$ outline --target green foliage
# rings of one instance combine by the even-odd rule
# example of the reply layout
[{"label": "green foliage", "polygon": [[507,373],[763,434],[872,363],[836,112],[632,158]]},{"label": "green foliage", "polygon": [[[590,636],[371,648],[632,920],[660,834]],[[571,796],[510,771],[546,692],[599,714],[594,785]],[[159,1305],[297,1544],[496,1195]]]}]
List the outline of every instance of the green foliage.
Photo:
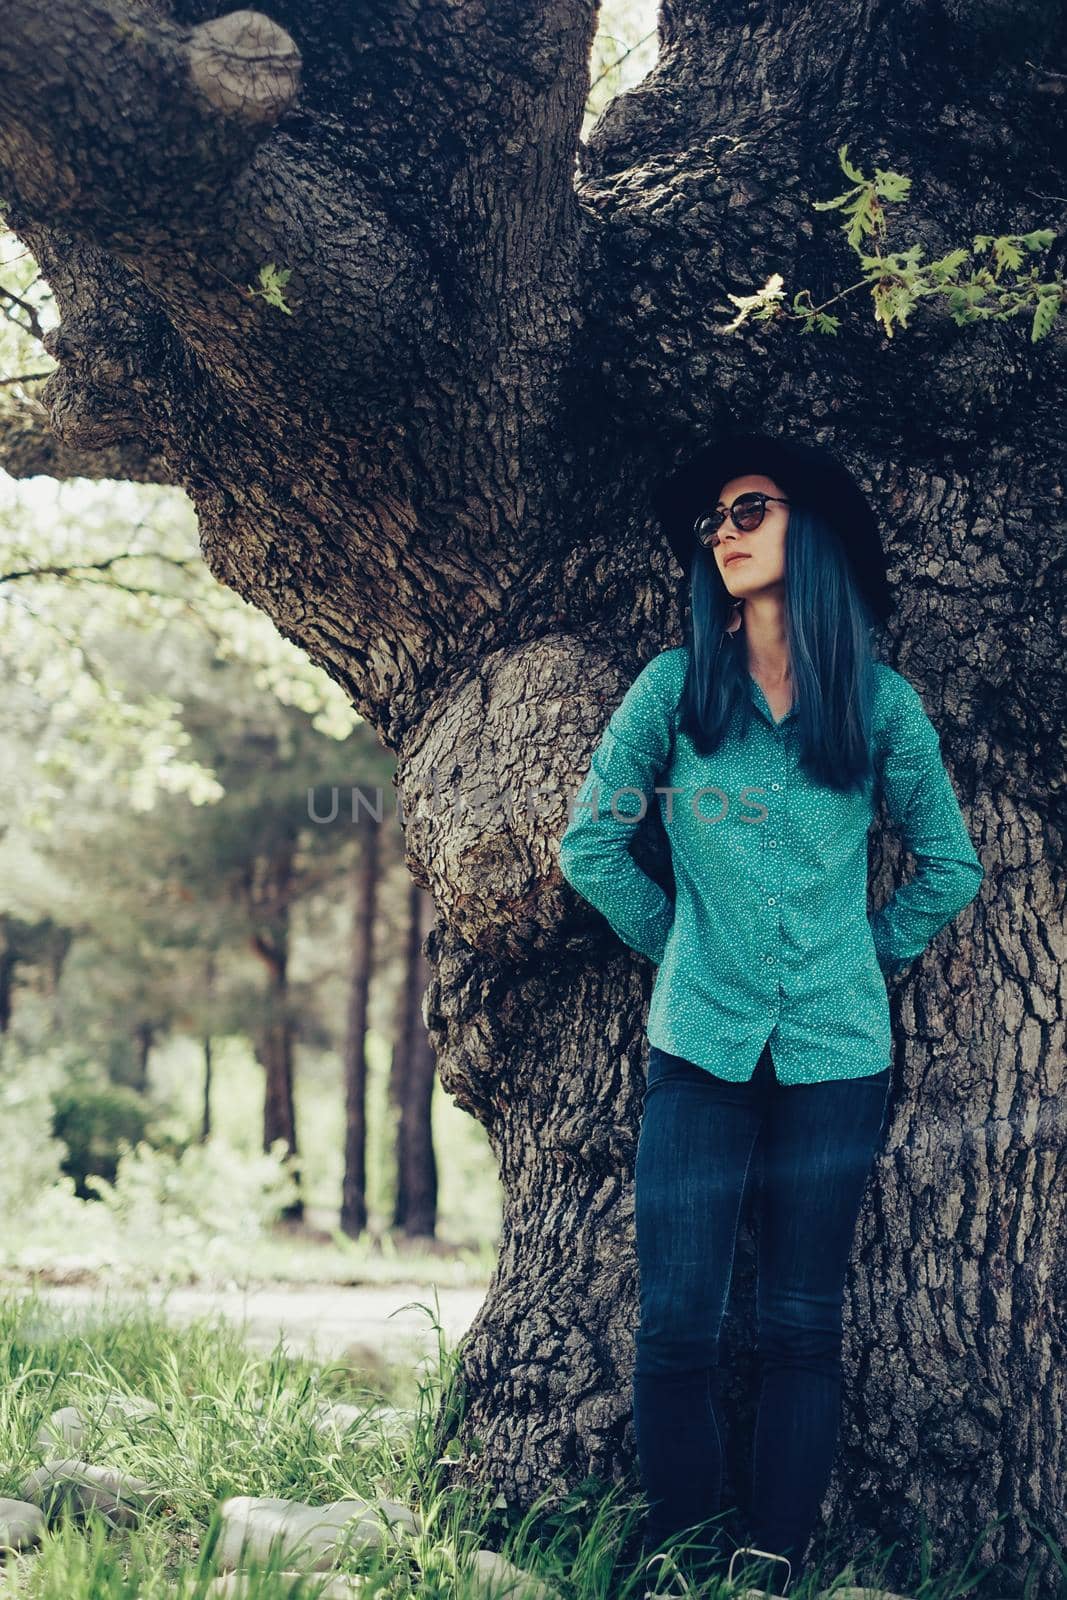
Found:
[{"label": "green foliage", "polygon": [[[1047,250],[1056,236],[1052,229],[1035,229],[1023,235],[975,235],[972,248],[956,247],[937,260],[923,263],[921,244],[896,252],[886,252],[886,205],[907,200],[912,182],[906,175],[878,167],[869,179],[848,159],[847,144],[838,149],[839,162],[852,187],[831,199],[813,203],[814,210],[843,212],[842,231],[858,258],[863,277],[819,306],[813,305],[810,290],[798,290],[787,310],[782,275],[774,274],[753,295],[727,295],[739,312],[721,331],[733,332],[747,321],[769,321],[784,317],[801,323],[801,332],[836,334],[841,321],[825,308],[859,290],[870,290],[875,316],[890,339],[895,325],[905,329],[911,314],[921,299],[940,299],[960,327],[981,320],[1005,320],[1025,313],[1031,315],[1031,342],[1047,336],[1067,299],[1067,281],[1057,277],[1042,281],[1036,266],[1025,267],[1025,255]],[[864,249],[863,240],[874,239],[874,250]],[[992,261],[978,261],[977,256],[991,253]]]},{"label": "green foliage", "polygon": [[54,1126],[54,1103],[50,1079],[47,1070],[15,1077],[8,1072],[0,1079],[0,1108],[4,1129],[4,1159],[0,1166],[0,1234],[5,1234],[39,1193],[65,1184],[70,1188],[70,1179],[64,1177],[64,1163],[68,1154],[66,1145],[56,1137]]},{"label": "green foliage", "polygon": [[240,1256],[246,1245],[260,1237],[297,1194],[283,1140],[276,1141],[270,1152],[239,1153],[222,1140],[209,1139],[203,1143],[190,1145],[178,1154],[143,1143],[122,1149],[114,1184],[93,1176],[88,1182],[118,1226],[128,1260],[147,1261],[165,1254],[169,1274],[183,1281],[196,1278],[201,1267]]},{"label": "green foliage", "polygon": [[98,1084],[75,1080],[65,1085],[54,1097],[53,1134],[66,1145],[68,1153],[62,1164],[63,1170],[74,1180],[75,1192],[82,1199],[91,1198],[93,1177],[112,1181],[116,1178],[123,1147],[146,1138],[153,1118],[151,1108],[142,1096],[132,1089],[120,1085]]},{"label": "green foliage", "polygon": [[[80,1273],[107,1272],[109,1280],[189,1282],[209,1273],[224,1278],[242,1270],[252,1245],[260,1241],[294,1195],[295,1187],[282,1140],[270,1152],[241,1150],[221,1137],[186,1146],[168,1138],[155,1147],[136,1135],[139,1125],[153,1126],[132,1091],[95,1085],[77,1086],[57,1080],[64,1063],[55,1054],[42,1056],[36,1073],[23,1072],[0,1081],[0,1110],[6,1131],[5,1160],[0,1171],[0,1263],[23,1269],[77,1265]],[[114,1169],[111,1180],[94,1172],[93,1168]],[[57,1121],[73,1149],[55,1134]]]},{"label": "green foliage", "polygon": [[257,287],[248,286],[249,297],[261,297],[268,303],[291,315],[293,309],[285,302],[283,291],[291,275],[291,269],[281,269],[271,261],[260,268]]}]

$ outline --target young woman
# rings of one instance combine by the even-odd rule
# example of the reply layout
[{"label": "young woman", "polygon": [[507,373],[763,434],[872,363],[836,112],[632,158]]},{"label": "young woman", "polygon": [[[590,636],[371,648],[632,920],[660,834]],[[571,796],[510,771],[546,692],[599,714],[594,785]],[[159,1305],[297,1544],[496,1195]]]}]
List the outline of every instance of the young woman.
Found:
[{"label": "young woman", "polygon": [[[779,1593],[798,1578],[833,1465],[839,1423],[843,1286],[864,1189],[887,1122],[892,1044],[885,976],[906,967],[977,893],[983,874],[921,697],[901,674],[872,658],[870,633],[891,609],[876,521],[851,475],[822,448],[748,433],[714,444],[670,481],[657,502],[666,534],[691,584],[684,643],[649,660],[611,716],[574,803],[558,854],[563,875],[628,944],[659,965],[647,1019],[648,1076],[635,1171],[635,1213],[640,1295],[632,1401],[639,1471],[648,1506],[645,1553],[690,1529],[690,1570],[719,1572],[721,1527],[692,1529],[720,1516],[724,1425],[715,1379],[742,1198],[756,1146],[764,1161],[758,1234],[757,1344],[761,1375],[751,1487],[751,1549],[783,1560],[765,1571]],[[918,870],[871,918],[867,912],[868,833],[880,795]],[[656,800],[670,847],[676,890],[673,901],[630,854],[634,824]]]}]

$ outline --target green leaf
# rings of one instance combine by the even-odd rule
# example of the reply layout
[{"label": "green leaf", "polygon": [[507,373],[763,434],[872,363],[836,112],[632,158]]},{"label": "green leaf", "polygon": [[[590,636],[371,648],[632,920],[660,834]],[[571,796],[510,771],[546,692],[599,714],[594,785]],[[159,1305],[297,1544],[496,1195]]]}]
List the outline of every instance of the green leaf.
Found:
[{"label": "green leaf", "polygon": [[949,252],[943,257],[928,264],[928,272],[939,279],[948,278],[955,274],[962,265],[966,263],[970,253],[966,248],[961,247]]},{"label": "green leaf", "polygon": [[887,338],[892,338],[892,312],[888,294],[882,284],[875,284],[873,292],[876,319],[882,323]]},{"label": "green leaf", "polygon": [[907,199],[911,184],[911,179],[905,175],[876,167],[874,183],[877,195],[891,202]]},{"label": "green leaf", "polygon": [[253,296],[263,298],[266,302],[291,315],[293,311],[286,303],[282,292],[291,275],[291,268],[280,269],[272,262],[261,267],[258,275],[259,287],[248,291]]},{"label": "green leaf", "polygon": [[844,143],[838,149],[839,162],[847,177],[857,184],[866,184],[867,180],[861,172],[851,165],[847,156],[848,144]]},{"label": "green leaf", "polygon": [[874,197],[866,191],[858,200],[852,221],[845,230],[849,243],[858,250],[860,240],[865,233],[875,233],[877,225],[877,214],[874,209]]},{"label": "green leaf", "polygon": [[819,202],[812,202],[812,208],[821,211],[838,208],[846,203],[855,195],[856,191],[852,189],[844,192],[830,200]]},{"label": "green leaf", "polygon": [[[1047,336],[1061,308],[1067,306],[1067,283],[1061,278],[1041,285],[1038,266],[1023,267],[1024,253],[1047,249],[1058,236],[1051,228],[1036,228],[1020,235],[973,235],[974,253],[992,252],[983,263],[970,260],[972,251],[961,246],[949,250],[940,258],[924,263],[924,248],[917,243],[896,251],[885,251],[886,217],[882,202],[900,202],[909,196],[912,180],[905,174],[876,165],[871,180],[849,159],[847,142],[837,147],[839,165],[855,187],[826,200],[810,202],[816,211],[843,211],[841,226],[864,271],[863,283],[870,288],[876,319],[890,339],[897,325],[903,328],[921,299],[940,296],[958,327],[986,320],[1007,320],[1033,306],[1032,341]],[[778,276],[755,295],[728,297],[740,310],[727,332],[749,318],[764,321],[785,314]],[[837,333],[841,320],[814,308],[810,291],[802,289],[792,297],[792,320],[800,322],[800,333]],[[868,235],[875,236],[871,252],[862,248]],[[1005,270],[1016,274],[1010,283],[1000,279]],[[969,268],[969,277],[959,280]]]},{"label": "green leaf", "polygon": [[1031,341],[1035,342],[1044,337],[1050,332],[1056,317],[1059,305],[1059,296],[1043,295],[1038,300],[1033,320],[1031,332]]},{"label": "green leaf", "polygon": [[995,239],[994,244],[994,252],[996,264],[995,270],[998,275],[1001,270],[1008,267],[1013,269],[1018,267],[1022,260],[1022,252],[1018,247],[1013,236],[1002,236]]},{"label": "green leaf", "polygon": [[1023,235],[1018,236],[1028,249],[1032,251],[1048,248],[1056,237],[1052,229],[1039,229]]},{"label": "green leaf", "polygon": [[[773,302],[775,304],[783,298],[783,280],[781,274],[772,274],[760,290],[749,296],[737,296],[729,292],[727,298],[740,309],[733,321],[723,327],[721,331],[726,332],[734,331],[750,316]],[[764,311],[764,316],[772,313]]]}]

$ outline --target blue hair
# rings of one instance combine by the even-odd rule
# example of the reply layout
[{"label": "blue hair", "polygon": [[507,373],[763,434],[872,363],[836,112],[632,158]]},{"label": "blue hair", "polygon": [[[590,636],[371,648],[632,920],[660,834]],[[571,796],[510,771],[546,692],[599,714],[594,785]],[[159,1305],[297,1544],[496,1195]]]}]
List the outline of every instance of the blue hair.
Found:
[{"label": "blue hair", "polygon": [[[802,765],[814,780],[845,793],[860,787],[874,772],[871,748],[873,665],[870,636],[874,620],[836,530],[819,514],[798,503],[790,508],[785,551],[785,619]],[[685,628],[688,659],[679,709],[679,725],[705,757],[719,747],[736,715],[743,733],[757,713],[752,696],[742,631],[729,638],[723,633],[733,602],[710,551],[695,542],[690,575],[690,603]]]}]

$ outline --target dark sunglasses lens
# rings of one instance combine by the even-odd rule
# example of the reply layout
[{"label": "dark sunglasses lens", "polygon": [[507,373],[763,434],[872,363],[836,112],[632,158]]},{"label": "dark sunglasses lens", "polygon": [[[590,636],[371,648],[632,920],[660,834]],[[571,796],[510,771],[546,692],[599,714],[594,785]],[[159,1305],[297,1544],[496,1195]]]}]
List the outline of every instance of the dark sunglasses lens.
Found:
[{"label": "dark sunglasses lens", "polygon": [[739,498],[734,507],[734,514],[735,520],[740,528],[747,530],[757,527],[762,520],[764,512],[764,504],[761,498],[744,496]]}]

